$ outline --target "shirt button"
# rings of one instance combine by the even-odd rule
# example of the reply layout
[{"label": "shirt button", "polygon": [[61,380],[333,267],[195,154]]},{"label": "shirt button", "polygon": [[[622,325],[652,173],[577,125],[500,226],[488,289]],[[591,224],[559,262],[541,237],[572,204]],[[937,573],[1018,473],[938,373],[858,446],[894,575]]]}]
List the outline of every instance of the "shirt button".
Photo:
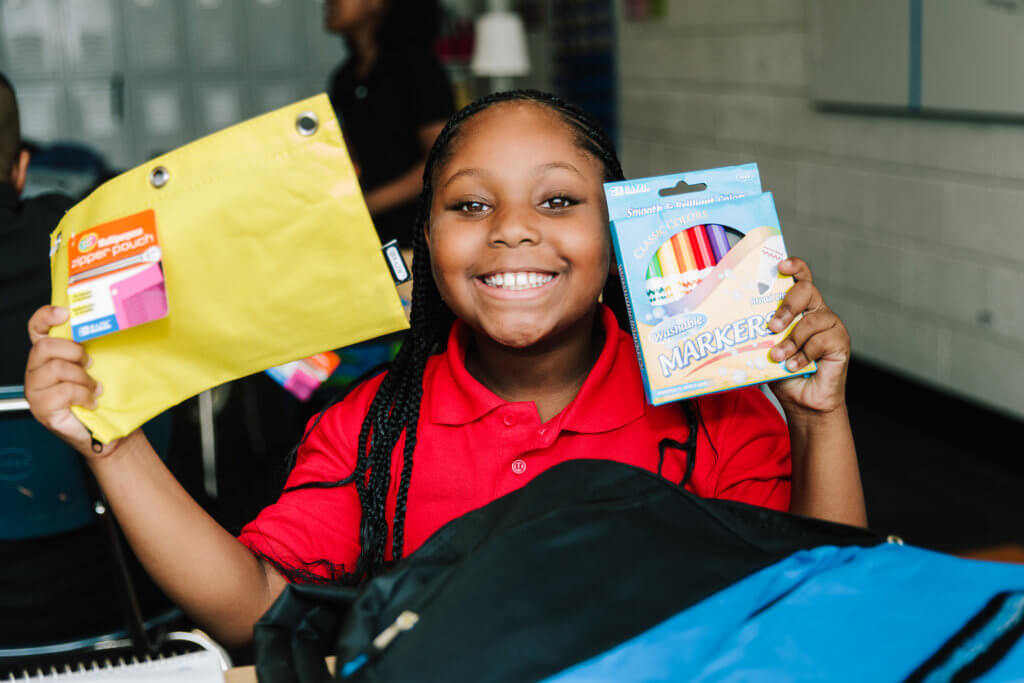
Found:
[{"label": "shirt button", "polygon": [[507,414],[503,419],[505,426],[511,426],[515,424],[515,419],[513,415]]},{"label": "shirt button", "polygon": [[519,475],[523,474],[526,470],[526,463],[521,459],[516,459],[512,464],[512,469],[513,473]]}]

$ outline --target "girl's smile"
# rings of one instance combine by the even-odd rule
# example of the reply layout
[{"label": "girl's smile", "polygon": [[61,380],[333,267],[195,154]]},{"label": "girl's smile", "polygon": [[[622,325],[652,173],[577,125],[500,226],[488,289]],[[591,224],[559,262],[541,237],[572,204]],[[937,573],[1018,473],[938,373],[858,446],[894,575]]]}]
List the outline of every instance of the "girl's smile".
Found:
[{"label": "girl's smile", "polygon": [[537,291],[555,280],[557,274],[548,272],[526,271],[496,273],[476,278],[487,288],[497,290],[489,294],[501,297],[510,296],[514,298],[524,298],[542,293]]}]

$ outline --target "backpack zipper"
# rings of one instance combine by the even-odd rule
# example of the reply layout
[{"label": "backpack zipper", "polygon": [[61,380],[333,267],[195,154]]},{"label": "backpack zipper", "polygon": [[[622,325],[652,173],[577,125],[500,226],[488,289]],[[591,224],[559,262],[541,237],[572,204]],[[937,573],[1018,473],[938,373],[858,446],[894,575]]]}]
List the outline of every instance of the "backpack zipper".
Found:
[{"label": "backpack zipper", "polygon": [[410,630],[419,622],[419,615],[407,609],[401,613],[391,625],[386,628],[372,640],[372,645],[379,651],[386,649],[397,636],[402,632]]},{"label": "backpack zipper", "polygon": [[411,630],[419,622],[419,614],[410,610],[406,610],[398,615],[394,622],[378,634],[372,641],[373,652],[364,652],[347,662],[341,667],[340,674],[341,678],[347,678],[355,673],[370,660],[371,656],[376,657],[384,650],[403,632]]}]

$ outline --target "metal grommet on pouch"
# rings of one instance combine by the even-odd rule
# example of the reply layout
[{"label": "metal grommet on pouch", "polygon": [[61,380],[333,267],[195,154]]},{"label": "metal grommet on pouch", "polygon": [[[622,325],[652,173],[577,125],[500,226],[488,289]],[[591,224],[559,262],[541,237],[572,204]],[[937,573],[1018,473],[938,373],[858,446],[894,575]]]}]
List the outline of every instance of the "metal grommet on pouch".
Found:
[{"label": "metal grommet on pouch", "polygon": [[299,114],[296,120],[296,128],[299,134],[305,136],[311,136],[318,130],[318,119],[315,113],[311,111],[306,111]]},{"label": "metal grommet on pouch", "polygon": [[170,177],[169,171],[164,166],[157,166],[150,171],[149,180],[153,187],[159,189],[166,185]]}]

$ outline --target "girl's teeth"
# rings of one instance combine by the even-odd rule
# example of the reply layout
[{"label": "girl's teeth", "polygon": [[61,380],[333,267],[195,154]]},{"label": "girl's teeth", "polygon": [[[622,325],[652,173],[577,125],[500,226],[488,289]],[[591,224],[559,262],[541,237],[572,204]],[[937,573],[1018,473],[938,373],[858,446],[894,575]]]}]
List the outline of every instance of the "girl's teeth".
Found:
[{"label": "girl's teeth", "polygon": [[516,273],[498,273],[487,277],[484,281],[489,286],[496,287],[508,290],[519,290],[537,287],[544,285],[552,279],[554,275],[531,272],[518,272]]}]

